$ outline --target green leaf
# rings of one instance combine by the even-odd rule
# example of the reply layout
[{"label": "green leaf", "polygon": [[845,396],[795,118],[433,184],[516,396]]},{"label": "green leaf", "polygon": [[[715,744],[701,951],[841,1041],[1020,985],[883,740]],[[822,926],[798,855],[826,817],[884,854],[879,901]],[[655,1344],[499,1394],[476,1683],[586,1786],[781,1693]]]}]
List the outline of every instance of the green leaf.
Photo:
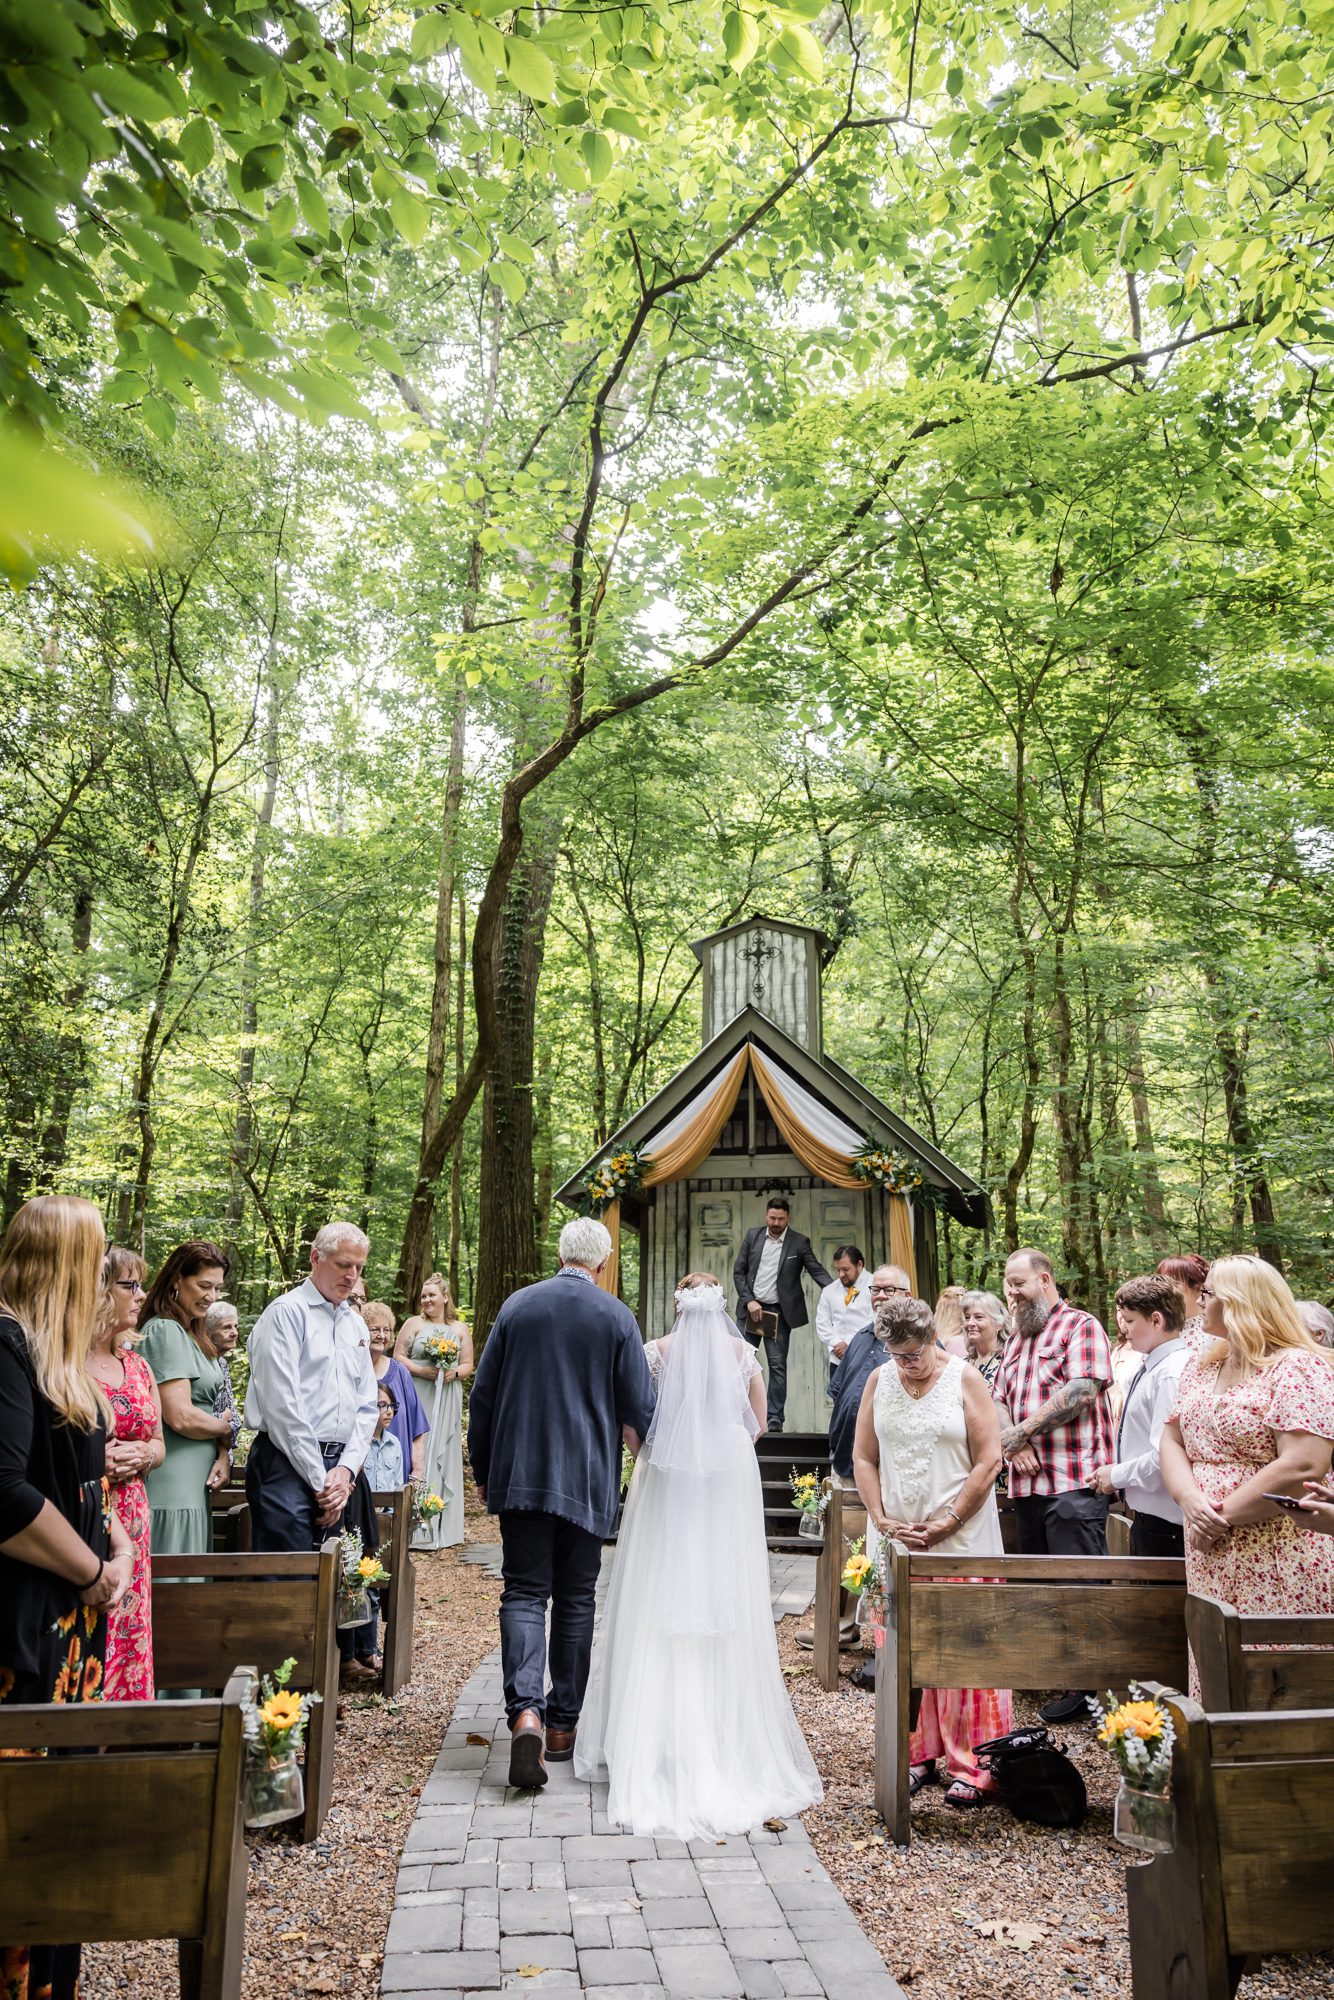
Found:
[{"label": "green leaf", "polygon": [[415,248],[423,241],[429,227],[430,211],[427,204],[404,187],[399,187],[391,196],[388,206],[395,225],[401,235]]},{"label": "green leaf", "polygon": [[330,223],[328,207],[322,192],[315,183],[303,177],[298,179],[296,186],[298,204],[303,217],[312,230],[322,236],[328,236]]},{"label": "green leaf", "polygon": [[754,58],[759,44],[758,26],[753,15],[733,8],[725,16],[723,33],[724,53],[729,67],[737,74],[742,73]]},{"label": "green leaf", "polygon": [[180,157],[188,173],[193,176],[204,170],[214,157],[215,144],[212,128],[208,121],[202,117],[193,119],[182,128],[177,140],[177,146]]},{"label": "green leaf", "polygon": [[503,260],[497,260],[491,265],[489,274],[512,304],[516,304],[521,301],[527,291],[527,282],[523,274],[515,265]]},{"label": "green leaf", "polygon": [[434,11],[419,16],[412,29],[410,47],[412,59],[417,63],[425,62],[445,48],[451,40],[452,31],[450,21],[445,15]]},{"label": "green leaf", "polygon": [[773,46],[775,62],[780,71],[801,76],[818,85],[823,81],[823,56],[818,44],[807,28],[795,25],[786,28]]},{"label": "green leaf", "polygon": [[603,125],[635,139],[645,140],[649,137],[646,129],[634,113],[623,107],[615,104],[608,104],[603,113]]},{"label": "green leaf", "polygon": [[546,101],[554,94],[556,85],[554,68],[548,56],[530,40],[508,35],[505,39],[505,59],[507,74],[515,87],[534,100]]},{"label": "green leaf", "polygon": [[150,123],[156,123],[186,113],[186,99],[173,79],[169,90],[166,72],[160,72],[150,80],[141,70],[134,70],[118,64],[94,64],[83,72],[83,85],[91,93],[95,92],[110,108],[113,113]]},{"label": "green leaf", "polygon": [[605,179],[612,166],[612,150],[609,142],[601,132],[589,130],[581,136],[580,150],[588,169],[590,179],[596,184]]},{"label": "green leaf", "polygon": [[241,188],[251,191],[272,185],[281,176],[285,163],[285,151],[281,145],[275,143],[256,146],[244,155],[240,165]]}]

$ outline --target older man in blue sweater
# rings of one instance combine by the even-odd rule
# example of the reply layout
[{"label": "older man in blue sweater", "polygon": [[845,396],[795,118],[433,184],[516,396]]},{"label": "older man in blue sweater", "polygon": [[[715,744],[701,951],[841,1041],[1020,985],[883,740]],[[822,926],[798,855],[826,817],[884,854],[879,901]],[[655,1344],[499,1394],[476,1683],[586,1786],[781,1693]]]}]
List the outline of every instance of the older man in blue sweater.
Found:
[{"label": "older man in blue sweater", "polygon": [[494,1321],[477,1368],[469,1404],[469,1453],[479,1493],[499,1521],[503,1550],[500,1632],[506,1710],[512,1736],[510,1785],[531,1790],[546,1784],[546,1759],[570,1760],[590,1669],[596,1587],[603,1543],[613,1527],[619,1502],[622,1431],[642,1441],[651,1420],[655,1395],[639,1329],[628,1308],[596,1283],[612,1249],[604,1224],[582,1217],[566,1224],[559,1239],[560,1272],[510,1296]]}]

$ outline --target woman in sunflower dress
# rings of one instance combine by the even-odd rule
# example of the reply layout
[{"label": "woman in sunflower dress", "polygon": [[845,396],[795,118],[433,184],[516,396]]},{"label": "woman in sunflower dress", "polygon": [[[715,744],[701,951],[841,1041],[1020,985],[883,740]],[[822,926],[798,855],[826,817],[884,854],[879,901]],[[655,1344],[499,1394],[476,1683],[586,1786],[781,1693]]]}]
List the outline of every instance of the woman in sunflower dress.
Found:
[{"label": "woman in sunflower dress", "polygon": [[[98,1313],[100,1268],[106,1241],[99,1211],[92,1203],[64,1195],[28,1201],[15,1215],[0,1246],[0,1703],[74,1703],[101,1699],[107,1612],[123,1598],[134,1568],[129,1538],[112,1513],[105,1478],[106,1410],[86,1365]],[[81,1946],[0,1945],[0,1996],[16,2000],[76,2000]]]}]

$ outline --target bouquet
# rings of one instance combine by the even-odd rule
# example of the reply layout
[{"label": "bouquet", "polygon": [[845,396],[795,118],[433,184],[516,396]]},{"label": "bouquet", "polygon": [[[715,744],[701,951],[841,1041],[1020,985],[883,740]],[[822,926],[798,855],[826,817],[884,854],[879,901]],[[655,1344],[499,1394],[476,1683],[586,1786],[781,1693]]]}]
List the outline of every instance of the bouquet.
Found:
[{"label": "bouquet", "polygon": [[634,1471],[635,1461],[627,1446],[623,1445],[622,1454],[620,1487],[622,1494],[627,1490]]},{"label": "bouquet", "polygon": [[924,1177],[916,1161],[882,1146],[872,1138],[868,1138],[861,1150],[851,1161],[851,1171],[854,1177],[887,1192],[907,1195],[924,1193]]},{"label": "bouquet", "polygon": [[792,1468],[789,1481],[792,1494],[791,1505],[804,1516],[819,1518],[824,1513],[825,1501],[820,1492],[818,1475],[813,1472],[799,1474]]},{"label": "bouquet", "polygon": [[444,1511],[444,1502],[441,1496],[430,1488],[414,1486],[412,1493],[411,1510],[414,1525],[431,1520],[439,1516]]},{"label": "bouquet", "polygon": [[460,1343],[446,1334],[424,1336],[421,1346],[423,1356],[437,1368],[450,1369],[457,1365],[460,1353]]},{"label": "bouquet", "polygon": [[1166,1793],[1169,1787],[1175,1731],[1169,1711],[1157,1698],[1144,1698],[1137,1684],[1131,1683],[1131,1700],[1117,1704],[1109,1690],[1105,1704],[1089,1696],[1089,1707],[1102,1724],[1097,1733],[1098,1740],[1110,1749],[1126,1784],[1141,1792]]}]

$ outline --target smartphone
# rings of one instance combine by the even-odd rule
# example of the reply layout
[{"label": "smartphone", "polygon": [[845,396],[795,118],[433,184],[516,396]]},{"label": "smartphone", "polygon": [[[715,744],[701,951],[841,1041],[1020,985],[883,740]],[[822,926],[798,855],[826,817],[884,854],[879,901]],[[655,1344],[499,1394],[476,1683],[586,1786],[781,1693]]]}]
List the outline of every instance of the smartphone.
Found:
[{"label": "smartphone", "polygon": [[1273,1493],[1263,1493],[1261,1497],[1285,1509],[1292,1511],[1302,1511],[1302,1500],[1290,1496]]}]

